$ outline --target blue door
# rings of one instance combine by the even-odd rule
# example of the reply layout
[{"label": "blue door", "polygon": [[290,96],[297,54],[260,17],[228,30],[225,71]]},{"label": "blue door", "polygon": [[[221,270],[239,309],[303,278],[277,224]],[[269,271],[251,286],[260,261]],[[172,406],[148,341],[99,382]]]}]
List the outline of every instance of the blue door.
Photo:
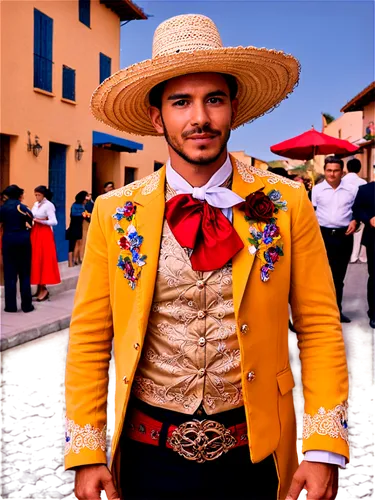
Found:
[{"label": "blue door", "polygon": [[54,235],[56,244],[58,261],[66,261],[68,258],[68,243],[65,239],[66,219],[66,146],[55,143],[50,143],[49,152],[49,187],[53,194],[53,198],[52,200],[56,208],[56,214],[58,225],[54,227]]}]

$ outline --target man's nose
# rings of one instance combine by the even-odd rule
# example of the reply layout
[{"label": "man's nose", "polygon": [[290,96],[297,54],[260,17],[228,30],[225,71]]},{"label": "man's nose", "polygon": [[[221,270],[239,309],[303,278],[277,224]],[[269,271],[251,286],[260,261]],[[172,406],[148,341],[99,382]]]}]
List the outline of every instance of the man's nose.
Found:
[{"label": "man's nose", "polygon": [[202,103],[195,103],[193,107],[192,106],[191,124],[192,126],[196,126],[203,127],[208,124],[209,124],[210,121],[209,116],[207,112],[206,106]]}]

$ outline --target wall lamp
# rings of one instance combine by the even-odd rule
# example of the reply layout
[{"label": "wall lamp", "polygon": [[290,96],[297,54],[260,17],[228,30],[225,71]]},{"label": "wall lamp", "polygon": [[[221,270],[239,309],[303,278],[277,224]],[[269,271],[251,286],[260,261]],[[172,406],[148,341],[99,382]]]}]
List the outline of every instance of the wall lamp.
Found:
[{"label": "wall lamp", "polygon": [[81,161],[84,151],[83,149],[80,141],[78,141],[78,146],[75,150],[75,153],[76,161]]},{"label": "wall lamp", "polygon": [[30,131],[27,131],[28,136],[27,151],[32,151],[34,155],[34,156],[38,157],[43,148],[40,144],[39,141],[39,137],[36,135],[35,134],[34,144],[32,144],[31,139],[31,135]]}]

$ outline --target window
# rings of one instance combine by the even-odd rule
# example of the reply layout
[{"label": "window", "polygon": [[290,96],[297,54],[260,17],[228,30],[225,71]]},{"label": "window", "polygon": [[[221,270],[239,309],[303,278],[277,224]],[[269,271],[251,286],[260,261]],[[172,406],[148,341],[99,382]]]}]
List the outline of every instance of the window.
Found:
[{"label": "window", "polygon": [[163,167],[163,163],[156,161],[154,161],[154,171],[156,171]]},{"label": "window", "polygon": [[79,0],[79,21],[84,24],[88,27],[90,27],[90,0]]},{"label": "window", "polygon": [[75,101],[75,70],[63,65],[63,84],[62,97],[66,99],[68,99],[72,101]]},{"label": "window", "polygon": [[102,53],[100,53],[100,79],[99,83],[101,83],[107,78],[111,75],[111,58],[110,58]]},{"label": "window", "polygon": [[52,58],[53,20],[38,10],[34,8],[34,87],[50,92],[52,92],[52,67],[53,63]]},{"label": "window", "polygon": [[126,185],[131,183],[135,181],[135,177],[136,169],[131,167],[125,167],[125,175],[124,184]]}]

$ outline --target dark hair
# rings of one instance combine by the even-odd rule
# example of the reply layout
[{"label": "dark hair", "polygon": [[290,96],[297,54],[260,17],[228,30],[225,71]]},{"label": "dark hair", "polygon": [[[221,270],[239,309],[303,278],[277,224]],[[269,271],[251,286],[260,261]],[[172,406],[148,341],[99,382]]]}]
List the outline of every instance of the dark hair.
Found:
[{"label": "dark hair", "polygon": [[[154,106],[160,110],[162,102],[162,97],[166,84],[168,80],[163,82],[162,82],[152,88],[149,94],[149,100],[150,106]],[[225,80],[228,86],[230,95],[230,99],[231,101],[235,99],[237,95],[238,91],[238,84],[236,78],[232,75],[221,73],[219,73]]]},{"label": "dark hair", "polygon": [[325,158],[324,163],[324,169],[325,169],[327,164],[339,164],[339,165],[342,171],[344,167],[344,163],[343,160],[335,156],[329,156]]},{"label": "dark hair", "polygon": [[53,196],[53,194],[46,186],[42,185],[38,186],[34,189],[34,191],[35,193],[39,193],[43,195],[47,200],[51,201]]},{"label": "dark hair", "polygon": [[348,172],[359,173],[361,169],[361,163],[359,159],[355,158],[353,158],[347,162],[347,168]]},{"label": "dark hair", "polygon": [[113,185],[114,187],[114,182],[113,181],[109,181],[104,184],[104,188],[108,187],[109,185]]},{"label": "dark hair", "polygon": [[85,200],[88,193],[87,191],[80,191],[75,197],[75,202],[79,204],[83,204]]},{"label": "dark hair", "polygon": [[8,199],[17,200],[24,194],[24,189],[23,189],[16,185],[9,185],[1,194],[2,196],[6,196]]},{"label": "dark hair", "polygon": [[285,168],[281,167],[268,167],[268,170],[275,174],[284,177],[288,177],[289,179],[289,176]]}]

